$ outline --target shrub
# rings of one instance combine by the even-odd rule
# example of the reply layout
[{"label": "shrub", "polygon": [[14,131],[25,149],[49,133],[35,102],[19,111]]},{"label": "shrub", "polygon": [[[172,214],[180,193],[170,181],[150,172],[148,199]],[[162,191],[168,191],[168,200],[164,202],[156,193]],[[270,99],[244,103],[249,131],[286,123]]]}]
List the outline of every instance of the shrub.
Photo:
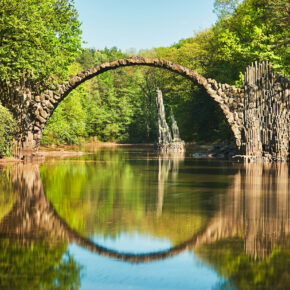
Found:
[{"label": "shrub", "polygon": [[16,130],[16,122],[13,118],[12,114],[5,108],[0,104],[0,158],[1,158],[8,154],[12,143],[13,137],[15,136]]}]

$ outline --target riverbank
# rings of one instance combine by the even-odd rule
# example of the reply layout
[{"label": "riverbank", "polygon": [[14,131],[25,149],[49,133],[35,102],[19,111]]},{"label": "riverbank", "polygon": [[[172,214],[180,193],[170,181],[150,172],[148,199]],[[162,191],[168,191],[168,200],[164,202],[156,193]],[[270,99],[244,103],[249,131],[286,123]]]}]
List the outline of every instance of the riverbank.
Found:
[{"label": "riverbank", "polygon": [[50,158],[56,157],[61,158],[77,156],[81,156],[89,153],[81,151],[77,151],[69,149],[59,148],[60,149],[52,148],[42,148],[37,152],[35,152],[31,150],[24,150],[21,154],[19,158],[11,157],[5,157],[2,159],[0,159],[0,165],[5,164],[11,164],[20,162],[35,161],[39,161],[43,160],[48,157],[52,157]]},{"label": "riverbank", "polygon": [[47,158],[52,158],[56,157],[61,158],[77,156],[81,156],[89,153],[93,147],[96,148],[100,148],[104,147],[108,148],[112,147],[139,146],[153,146],[153,144],[122,144],[114,142],[89,142],[82,145],[59,145],[41,146],[39,151],[37,152],[27,149],[22,151],[19,158],[13,157],[5,157],[0,160],[0,164],[8,164],[35,160],[39,160]]},{"label": "riverbank", "polygon": [[[132,147],[154,147],[154,143],[123,144],[118,143],[114,142],[90,142],[80,145],[59,145],[41,146],[38,152],[31,150],[26,150],[28,149],[22,151],[19,158],[11,157],[6,157],[0,160],[0,164],[8,164],[20,162],[40,161],[49,158],[63,158],[77,156],[81,156],[87,154],[91,154],[96,151],[102,148]],[[189,156],[197,158],[217,159],[216,152],[213,153],[213,148],[218,149],[213,145],[202,145],[190,142],[185,145]]]}]

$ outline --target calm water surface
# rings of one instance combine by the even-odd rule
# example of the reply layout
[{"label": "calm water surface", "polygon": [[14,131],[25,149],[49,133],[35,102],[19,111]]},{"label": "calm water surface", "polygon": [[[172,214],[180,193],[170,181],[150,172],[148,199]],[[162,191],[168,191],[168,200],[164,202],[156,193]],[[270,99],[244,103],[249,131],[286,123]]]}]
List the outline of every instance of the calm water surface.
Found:
[{"label": "calm water surface", "polygon": [[186,156],[157,156],[150,148],[128,147],[102,148],[89,148],[92,153],[81,157],[49,159],[42,163],[20,164],[0,167],[0,289],[290,289],[290,251],[289,170],[286,164],[267,165],[249,164],[244,165],[225,162],[199,161]]}]

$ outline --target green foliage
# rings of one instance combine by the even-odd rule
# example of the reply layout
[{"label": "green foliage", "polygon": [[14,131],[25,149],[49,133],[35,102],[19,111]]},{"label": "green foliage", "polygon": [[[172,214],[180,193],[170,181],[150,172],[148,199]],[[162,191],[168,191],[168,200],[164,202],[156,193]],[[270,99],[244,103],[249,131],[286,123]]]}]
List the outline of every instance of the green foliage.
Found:
[{"label": "green foliage", "polygon": [[[222,67],[228,68],[228,75],[237,80],[240,72],[244,72],[246,66],[250,63],[257,60],[269,60],[278,71],[289,73],[289,49],[287,45],[289,42],[289,17],[289,1],[283,0],[279,1],[265,0],[244,0],[240,5],[236,6],[234,11],[227,17],[221,16],[218,22],[213,28],[214,37],[209,48],[214,53],[211,61],[208,66],[213,74],[216,66],[219,70]],[[216,3],[221,2],[233,3],[236,1],[216,1]],[[234,81],[228,77],[229,83]]]},{"label": "green foliage", "polygon": [[10,112],[0,104],[0,158],[1,158],[6,155],[9,154],[9,150],[12,144],[13,137],[14,137],[16,132],[15,127],[16,129],[16,123],[12,116]]},{"label": "green foliage", "polygon": [[[123,232],[132,233],[137,231],[141,233],[153,235],[160,238],[164,237],[171,240],[174,245],[186,241],[207,222],[209,212],[214,212],[218,208],[213,204],[210,209],[205,201],[207,189],[201,186],[204,176],[199,179],[192,179],[190,174],[184,174],[179,177],[186,186],[176,186],[174,170],[169,172],[168,179],[164,181],[164,200],[162,215],[158,216],[157,212],[160,188],[162,181],[158,181],[158,177],[173,160],[163,160],[162,167],[158,167],[158,160],[140,160],[140,155],[136,161],[134,149],[130,154],[130,150],[117,147],[109,148],[96,147],[93,155],[84,156],[77,160],[65,160],[61,162],[42,164],[41,169],[41,176],[47,197],[59,215],[74,229],[82,235],[91,235],[116,236]],[[217,194],[223,194],[225,189],[224,184],[228,184],[228,178],[224,176],[214,176],[212,180]],[[167,182],[173,186],[166,186]],[[193,187],[188,187],[189,183]],[[181,191],[183,195],[178,195]],[[178,159],[174,162],[179,163]]]},{"label": "green foliage", "polygon": [[80,286],[80,275],[81,267],[66,251],[66,245],[62,243],[58,243],[50,245],[47,241],[41,242],[38,241],[32,242],[30,246],[24,246],[23,243],[17,242],[12,242],[6,239],[0,239],[0,289],[78,289]]},{"label": "green foliage", "polygon": [[[165,104],[172,107],[180,129],[181,137],[186,141],[213,142],[231,138],[231,134],[229,130],[223,115],[220,110],[217,104],[213,102],[206,93],[191,82],[183,77],[173,73],[159,69],[152,69],[150,71],[150,82],[149,86],[159,87],[163,92]],[[192,69],[206,76],[208,72],[205,63],[210,57],[208,50],[208,44],[212,36],[211,30],[198,33],[195,38],[184,40],[172,47],[155,49],[152,53],[156,57],[170,60]]]},{"label": "green foliage", "polygon": [[[64,143],[75,144],[79,143],[80,138],[95,137],[102,141],[133,142],[146,142],[155,140],[156,132],[156,114],[155,95],[149,94],[144,91],[144,68],[126,68],[107,72],[91,80],[72,92],[59,106],[48,123],[44,131],[43,144],[58,143]],[[92,49],[86,50],[79,56],[78,61],[70,70],[71,74],[75,74],[80,71],[87,69],[104,62],[126,57],[126,55],[116,48],[99,51]]]},{"label": "green foliage", "polygon": [[[87,131],[90,136],[97,136],[99,140],[106,141],[131,142],[141,142],[152,141],[152,137],[155,123],[151,121],[156,110],[151,111],[153,101],[155,105],[155,99],[151,100],[151,96],[145,95],[142,89],[144,81],[144,74],[142,68],[127,68],[114,71],[107,72],[96,78],[91,81],[91,87],[89,92],[87,101],[89,105],[87,115]],[[116,48],[100,51],[87,51],[81,56],[80,61],[85,61],[83,65],[91,67],[106,61],[110,61],[128,56]],[[88,66],[88,59],[95,60]],[[91,53],[92,57],[87,57],[88,53]]]},{"label": "green foliage", "polygon": [[83,88],[79,88],[71,93],[71,95],[62,102],[58,107],[56,111],[48,122],[44,131],[42,142],[42,144],[47,145],[52,143],[57,144],[80,144],[82,138],[86,137],[86,112],[82,105],[82,99],[84,92]]},{"label": "green foliage", "polygon": [[244,251],[243,241],[236,239],[234,240],[224,240],[208,245],[204,245],[197,249],[196,254],[201,257],[202,260],[214,267],[221,276],[228,280],[221,288],[226,289],[288,289],[290,276],[289,274],[290,258],[289,243],[282,247],[277,246],[272,252],[270,256],[265,259],[260,260],[256,260],[246,255]]},{"label": "green foliage", "polygon": [[220,17],[226,17],[230,16],[234,12],[238,5],[241,1],[239,0],[215,0],[214,5],[214,12]]},{"label": "green foliage", "polygon": [[[45,129],[43,143],[79,143],[82,138],[93,137],[103,141],[130,142],[155,142],[157,133],[157,122],[155,98],[157,88],[162,89],[166,108],[173,108],[180,130],[181,136],[185,141],[214,142],[233,138],[224,116],[217,104],[213,102],[203,90],[197,88],[194,84],[180,76],[161,69],[142,67],[130,67],[107,72],[87,82],[79,89],[72,92],[69,96],[58,108]],[[193,38],[183,39],[170,47],[162,47],[146,51],[141,51],[139,55],[168,59],[192,69],[207,77],[213,78],[220,82],[233,84],[239,87],[243,85],[243,77],[246,67],[252,62],[258,60],[269,60],[277,71],[289,73],[289,3],[285,0],[216,0],[214,5],[215,11],[219,16],[217,23],[209,29],[195,34]],[[87,49],[79,56],[71,74],[88,69],[98,64],[129,56],[116,48],[100,50]]]},{"label": "green foliage", "polygon": [[24,78],[32,80],[34,82],[38,81],[45,82],[48,77],[56,77],[61,78],[66,75],[68,64],[72,63],[80,50],[80,24],[77,18],[78,14],[73,6],[73,0],[43,0],[39,1],[31,0],[0,0],[0,5],[1,9],[0,16],[0,68],[1,82],[19,81]]},{"label": "green foliage", "polygon": [[78,15],[73,5],[73,0],[43,0],[39,1],[33,0],[0,0],[0,95],[0,100],[5,107],[9,108],[16,120],[19,133],[17,138],[20,138],[30,125],[29,119],[32,103],[29,96],[29,91],[33,95],[39,94],[48,88],[54,88],[57,83],[60,83],[68,77],[68,68],[70,64],[74,62],[76,57],[81,50],[80,23],[77,19]]}]

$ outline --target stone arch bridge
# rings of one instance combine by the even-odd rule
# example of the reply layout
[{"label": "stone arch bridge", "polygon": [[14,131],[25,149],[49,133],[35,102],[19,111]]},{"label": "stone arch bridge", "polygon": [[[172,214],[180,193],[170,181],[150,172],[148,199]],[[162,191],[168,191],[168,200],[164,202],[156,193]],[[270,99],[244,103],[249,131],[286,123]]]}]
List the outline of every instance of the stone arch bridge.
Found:
[{"label": "stone arch bridge", "polygon": [[289,79],[281,76],[277,77],[267,62],[255,63],[248,67],[246,71],[244,84],[242,88],[237,88],[231,85],[218,83],[215,79],[207,79],[196,72],[178,64],[165,60],[155,58],[141,57],[131,57],[101,64],[92,68],[73,77],[65,83],[57,86],[54,90],[48,90],[40,95],[34,95],[30,92],[25,95],[24,99],[28,100],[28,107],[26,116],[27,122],[27,129],[24,135],[24,141],[23,145],[24,149],[38,149],[40,144],[42,133],[46,123],[62,100],[74,89],[84,82],[104,72],[122,67],[139,65],[163,68],[179,74],[192,81],[197,85],[206,91],[209,96],[219,107],[223,113],[233,134],[239,154],[253,158],[251,159],[262,158],[286,161],[289,154],[289,141],[290,133],[289,124],[290,122],[289,111],[290,104],[289,99]]}]

